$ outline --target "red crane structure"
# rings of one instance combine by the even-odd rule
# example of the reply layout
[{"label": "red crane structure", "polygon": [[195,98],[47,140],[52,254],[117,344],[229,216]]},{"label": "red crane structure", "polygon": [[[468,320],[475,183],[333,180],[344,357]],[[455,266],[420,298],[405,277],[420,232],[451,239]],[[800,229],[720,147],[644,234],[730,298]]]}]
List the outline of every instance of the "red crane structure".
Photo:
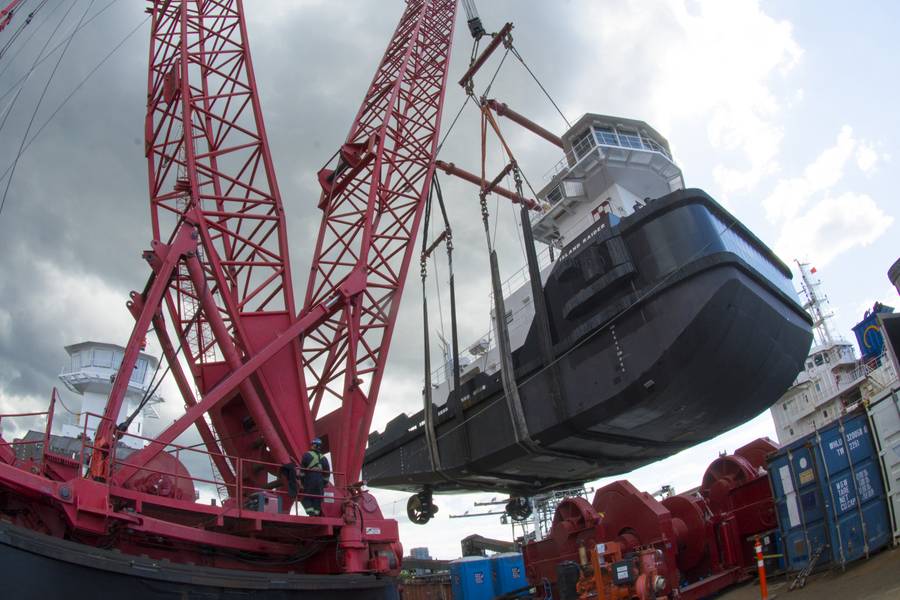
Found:
[{"label": "red crane structure", "polygon": [[[157,558],[227,568],[285,570],[285,563],[308,573],[388,573],[398,571],[401,552],[396,521],[386,519],[359,480],[365,447],[419,224],[432,184],[457,6],[456,0],[409,0],[344,143],[317,176],[323,190],[317,205],[323,213],[302,306],[295,305],[284,211],[260,107],[241,0],[152,0],[146,8],[152,17],[145,143],[153,240],[144,256],[152,271],[144,290],[132,293],[127,305],[136,320],[103,415],[90,416],[98,425],[95,440],[85,440],[81,458],[56,456],[46,444],[40,459],[18,459],[6,443],[0,444],[0,511],[30,529]],[[185,413],[132,454],[121,450],[131,420],[119,421],[129,379],[147,335],[155,332],[184,402]],[[301,457],[318,436],[332,457],[334,484],[326,489],[322,516],[306,516],[298,507],[296,479]],[[227,496],[221,506],[197,504],[196,484],[217,485]],[[193,477],[181,462],[199,454],[214,467],[212,480]],[[192,427],[200,434],[202,448],[178,442]],[[48,412],[47,440],[55,398]]]}]

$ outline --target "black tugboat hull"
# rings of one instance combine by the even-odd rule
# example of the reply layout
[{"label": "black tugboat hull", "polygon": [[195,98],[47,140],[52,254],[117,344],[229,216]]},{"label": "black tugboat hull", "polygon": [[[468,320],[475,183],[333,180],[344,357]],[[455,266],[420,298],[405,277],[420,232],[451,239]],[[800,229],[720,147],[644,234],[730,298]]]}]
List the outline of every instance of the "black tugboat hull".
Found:
[{"label": "black tugboat hull", "polygon": [[0,564],[2,568],[4,597],[19,600],[44,600],[54,598],[127,598],[131,600],[177,599],[182,600],[285,600],[292,599],[315,600],[336,600],[350,598],[369,600],[399,600],[399,594],[394,579],[369,576],[307,575],[288,573],[269,573],[197,567],[133,556],[63,540],[5,523],[0,522]]},{"label": "black tugboat hull", "polygon": [[417,491],[427,484],[439,491],[466,489],[502,490],[522,494],[627,472],[709,439],[743,423],[770,407],[789,386],[801,368],[812,340],[809,319],[789,294],[789,270],[763,245],[703,192],[690,190],[673,193],[612,228],[589,230],[565,249],[544,287],[554,339],[555,366],[543,368],[537,351],[536,326],[514,356],[519,391],[533,445],[517,442],[499,377],[482,375],[463,389],[464,419],[452,418],[452,410],[439,410],[436,429],[443,472],[432,469],[422,426],[409,430],[423,418],[400,416],[381,434],[372,434],[364,475],[372,486]]}]

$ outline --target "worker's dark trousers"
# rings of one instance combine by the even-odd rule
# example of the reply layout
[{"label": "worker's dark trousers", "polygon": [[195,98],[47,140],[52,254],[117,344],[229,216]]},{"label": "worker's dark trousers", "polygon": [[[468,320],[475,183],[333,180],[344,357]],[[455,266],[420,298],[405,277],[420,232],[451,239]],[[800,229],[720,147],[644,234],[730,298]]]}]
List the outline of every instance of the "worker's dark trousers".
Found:
[{"label": "worker's dark trousers", "polygon": [[321,515],[322,497],[324,493],[324,478],[320,475],[316,473],[311,473],[303,478],[303,495],[301,499],[301,503],[308,515]]}]

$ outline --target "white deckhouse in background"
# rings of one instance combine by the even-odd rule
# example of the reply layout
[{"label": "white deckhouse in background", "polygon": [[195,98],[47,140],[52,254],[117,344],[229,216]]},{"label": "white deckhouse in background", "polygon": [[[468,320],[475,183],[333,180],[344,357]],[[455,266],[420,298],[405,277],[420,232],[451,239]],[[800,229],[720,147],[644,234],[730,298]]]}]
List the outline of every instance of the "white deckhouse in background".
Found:
[{"label": "white deckhouse in background", "polygon": [[[121,346],[108,343],[86,341],[64,347],[71,358],[58,377],[69,389],[81,397],[80,409],[70,405],[69,409],[78,413],[77,422],[62,424],[62,436],[76,438],[86,432],[89,437],[93,439],[99,420],[95,415],[102,415],[125,349]],[[152,390],[159,360],[141,351],[129,382],[125,400],[118,418],[119,422],[124,421],[148,398],[132,422],[128,432],[138,436],[144,436],[144,418],[159,418],[155,406],[165,401]],[[120,442],[132,448],[141,448],[144,444],[141,439],[125,435]]]},{"label": "white deckhouse in background", "polygon": [[[784,445],[819,429],[864,402],[878,397],[886,390],[896,387],[898,379],[890,345],[885,343],[878,353],[858,359],[853,344],[831,331],[830,320],[833,315],[829,310],[827,297],[822,290],[821,281],[815,276],[816,268],[798,261],[801,277],[802,293],[805,297],[804,307],[813,318],[815,339],[804,367],[792,385],[771,409],[779,443]],[[868,312],[865,319],[870,319],[872,315]]]}]

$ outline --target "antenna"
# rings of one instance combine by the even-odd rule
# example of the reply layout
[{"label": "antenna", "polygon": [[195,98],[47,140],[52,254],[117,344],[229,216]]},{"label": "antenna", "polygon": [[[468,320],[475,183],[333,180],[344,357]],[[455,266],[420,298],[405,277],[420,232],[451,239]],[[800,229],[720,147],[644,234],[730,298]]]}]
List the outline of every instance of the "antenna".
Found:
[{"label": "antenna", "polygon": [[828,298],[821,289],[822,281],[813,277],[817,270],[809,263],[805,263],[795,260],[800,271],[802,292],[807,300],[802,307],[809,313],[813,320],[814,332],[817,340],[820,345],[828,346],[834,344],[834,338],[829,325],[829,320],[835,315],[830,310]]}]

